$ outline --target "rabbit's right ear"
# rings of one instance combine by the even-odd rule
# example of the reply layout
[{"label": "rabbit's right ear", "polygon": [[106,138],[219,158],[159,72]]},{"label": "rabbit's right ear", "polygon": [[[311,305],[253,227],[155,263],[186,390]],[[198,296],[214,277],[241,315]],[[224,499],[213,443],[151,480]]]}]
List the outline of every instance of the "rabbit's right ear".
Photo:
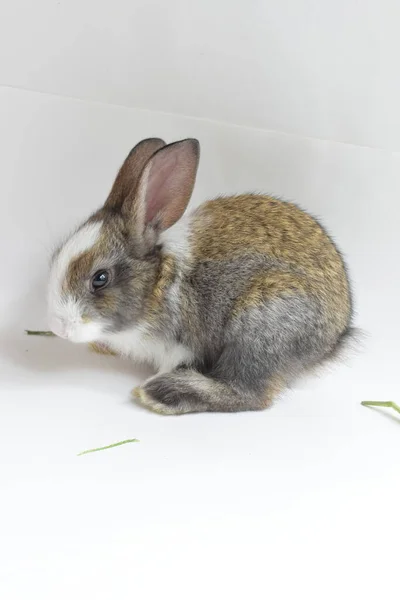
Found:
[{"label": "rabbit's right ear", "polygon": [[132,149],[119,171],[113,186],[104,206],[106,209],[119,210],[122,206],[126,198],[135,192],[141,174],[146,164],[153,154],[161,148],[166,145],[164,141],[158,138],[150,138],[141,141]]}]

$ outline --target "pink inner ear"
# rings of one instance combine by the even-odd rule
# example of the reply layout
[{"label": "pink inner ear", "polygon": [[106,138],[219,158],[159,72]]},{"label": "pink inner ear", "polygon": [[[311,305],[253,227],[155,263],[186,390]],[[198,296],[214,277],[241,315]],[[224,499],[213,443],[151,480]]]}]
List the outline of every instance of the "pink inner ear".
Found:
[{"label": "pink inner ear", "polygon": [[199,155],[198,141],[192,139],[188,139],[164,147],[155,153],[150,159],[145,169],[141,187],[143,191],[139,201],[145,215],[145,225],[150,223],[159,230],[164,230],[173,225],[183,214],[190,199],[195,181]]},{"label": "pink inner ear", "polygon": [[173,196],[177,192],[176,185],[174,181],[174,171],[178,164],[178,157],[174,152],[163,156],[162,152],[154,158],[154,161],[151,167],[146,190],[146,224],[155,220],[157,216],[161,216],[161,214],[169,203],[174,200]]}]

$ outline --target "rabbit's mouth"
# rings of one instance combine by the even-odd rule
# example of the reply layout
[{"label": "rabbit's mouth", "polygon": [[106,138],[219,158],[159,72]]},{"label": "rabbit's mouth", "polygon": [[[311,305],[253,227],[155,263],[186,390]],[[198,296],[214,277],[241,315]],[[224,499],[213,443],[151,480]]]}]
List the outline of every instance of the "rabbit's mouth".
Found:
[{"label": "rabbit's mouth", "polygon": [[83,319],[71,320],[64,320],[57,317],[50,317],[50,328],[53,333],[59,337],[75,343],[89,343],[97,341],[101,335],[103,329],[100,323]]}]

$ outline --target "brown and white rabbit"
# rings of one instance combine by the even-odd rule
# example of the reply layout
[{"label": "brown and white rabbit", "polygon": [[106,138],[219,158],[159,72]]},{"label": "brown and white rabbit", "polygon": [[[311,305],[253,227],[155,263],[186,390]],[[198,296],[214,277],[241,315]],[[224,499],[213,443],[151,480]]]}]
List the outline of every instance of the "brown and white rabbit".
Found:
[{"label": "brown and white rabbit", "polygon": [[120,170],[106,203],[76,230],[54,255],[51,269],[48,298],[51,328],[58,335],[74,342],[94,343],[117,354],[152,363],[159,372],[134,392],[143,404],[160,413],[173,414],[200,411],[235,411],[264,409],[293,378],[330,357],[349,333],[352,310],[348,278],[342,258],[330,237],[313,218],[293,204],[267,196],[247,194],[208,201],[189,214],[184,214],[193,190],[199,158],[199,143],[192,138],[167,145],[160,139],[146,139],[131,151]]}]

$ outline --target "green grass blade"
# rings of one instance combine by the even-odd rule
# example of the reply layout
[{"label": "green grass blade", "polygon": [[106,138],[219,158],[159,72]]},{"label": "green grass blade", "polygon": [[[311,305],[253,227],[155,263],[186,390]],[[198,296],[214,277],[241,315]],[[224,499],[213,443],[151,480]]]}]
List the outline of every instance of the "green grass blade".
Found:
[{"label": "green grass blade", "polygon": [[391,408],[400,413],[400,407],[395,403],[391,401],[386,402],[378,401],[364,401],[360,403],[364,406],[371,407],[380,407]]},{"label": "green grass blade", "polygon": [[96,452],[112,448],[123,445],[129,443],[139,442],[139,440],[137,439],[128,439],[119,442],[102,447],[86,450],[78,454],[77,456],[80,456],[95,452]]},{"label": "green grass blade", "polygon": [[55,337],[55,335],[53,332],[49,331],[39,331],[29,330],[25,330],[25,333],[30,336],[44,336]]}]

